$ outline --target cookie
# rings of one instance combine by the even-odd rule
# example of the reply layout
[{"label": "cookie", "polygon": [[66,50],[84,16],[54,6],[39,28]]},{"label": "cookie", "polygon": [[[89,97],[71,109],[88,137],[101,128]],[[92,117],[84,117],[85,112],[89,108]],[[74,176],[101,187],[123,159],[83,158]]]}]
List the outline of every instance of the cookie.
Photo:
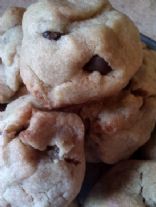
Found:
[{"label": "cookie", "polygon": [[20,50],[23,33],[22,35],[22,28],[21,26],[22,22],[22,18],[24,11],[25,10],[22,8],[13,7],[8,9],[0,19],[0,103],[5,103],[9,101],[10,97],[12,97],[18,89],[21,83],[20,72]]},{"label": "cookie", "polygon": [[5,110],[5,111],[0,112],[0,134],[5,134],[5,139],[0,139],[1,146],[2,145],[3,145],[11,140],[15,136],[17,132],[26,127],[26,125],[31,116],[32,111],[32,107],[35,106],[35,107],[37,106],[35,100],[29,95],[24,95],[26,96],[22,96],[9,104],[7,106]]},{"label": "cookie", "polygon": [[[0,130],[1,134],[0,153],[0,180],[1,184],[0,189],[0,206],[5,206],[9,205],[13,207],[21,207],[36,206],[43,207],[47,206],[60,207],[66,207],[72,202],[80,190],[84,175],[85,169],[84,148],[83,144],[84,128],[82,121],[77,115],[68,113],[58,112],[48,112],[35,108],[32,103],[30,97],[24,97],[23,100],[17,100],[7,106],[6,111],[1,113],[0,120],[1,126]],[[17,106],[17,101],[19,102]]]},{"label": "cookie", "polygon": [[86,143],[87,161],[93,162],[102,161],[109,164],[113,164],[119,161],[127,158],[135,152],[135,151],[149,140],[156,121],[156,99],[151,97],[145,99],[141,96],[136,96],[128,91],[122,91],[119,95],[106,100],[106,99],[102,102],[97,102],[88,104],[83,107],[80,114],[86,126]]},{"label": "cookie", "polygon": [[128,17],[113,9],[109,2],[105,0],[78,1],[74,0],[64,1],[53,1],[44,0],[30,6],[25,13],[23,19],[23,38],[21,54],[21,76],[28,89],[32,94],[43,102],[45,106],[52,108],[63,107],[68,105],[84,103],[91,100],[95,100],[109,96],[114,95],[127,85],[128,82],[139,68],[142,62],[142,48],[138,31]]},{"label": "cookie", "polygon": [[17,26],[17,25],[21,25],[22,20],[23,16],[23,14],[25,11],[25,9],[21,7],[11,7],[7,9],[0,18],[0,34],[2,34],[9,30],[10,29]]},{"label": "cookie", "polygon": [[131,91],[137,95],[142,94],[142,95],[147,97],[152,96],[156,96],[156,59],[156,51],[151,50],[147,49],[144,49],[143,52],[143,63],[141,67],[132,79],[130,85],[130,87]]},{"label": "cookie", "polygon": [[150,161],[146,161],[128,160],[118,164],[114,167],[106,174],[102,178],[99,183],[95,186],[92,192],[91,192],[84,205],[84,207],[114,207],[112,206],[119,207],[154,207],[156,202],[156,193],[155,189],[156,178],[155,174],[156,166],[156,162]]}]

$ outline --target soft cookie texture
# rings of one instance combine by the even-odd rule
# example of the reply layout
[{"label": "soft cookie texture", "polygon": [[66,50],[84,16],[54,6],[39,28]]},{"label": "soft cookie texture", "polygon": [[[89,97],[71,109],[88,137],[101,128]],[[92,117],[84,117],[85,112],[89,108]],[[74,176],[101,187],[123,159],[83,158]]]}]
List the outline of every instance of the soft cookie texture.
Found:
[{"label": "soft cookie texture", "polygon": [[143,52],[143,63],[140,69],[139,70],[132,79],[130,85],[131,92],[132,90],[136,95],[139,94],[140,94],[144,96],[156,96],[156,51],[151,50],[147,49],[144,49]]},{"label": "soft cookie texture", "polygon": [[100,181],[94,188],[85,202],[84,207],[148,207],[156,207],[156,190],[155,192],[156,184],[156,178],[155,174],[156,168],[156,162],[152,161],[135,161],[131,160],[129,161],[125,161],[118,164],[111,170],[105,175],[103,177]]},{"label": "soft cookie texture", "polygon": [[132,95],[129,91],[124,91],[116,97],[114,97],[99,103],[91,103],[83,107],[80,114],[86,126],[86,144],[87,160],[93,162],[98,161],[102,161],[106,163],[112,164],[127,158],[134,153],[137,149],[148,141],[155,124],[156,120],[156,99],[152,97],[144,100],[144,97]]},{"label": "soft cookie texture", "polygon": [[130,82],[125,89],[121,91],[119,95],[103,100],[103,102],[97,102],[84,105],[80,111],[80,115],[83,119],[85,123],[87,131],[86,134],[87,141],[86,146],[87,157],[88,161],[97,161],[101,160],[107,163],[111,164],[127,158],[140,147],[146,143],[150,138],[151,133],[154,127],[156,120],[156,97],[155,99],[156,91],[156,52],[144,49],[143,53],[144,55],[143,60],[143,64],[137,73],[133,77]]},{"label": "soft cookie texture", "polygon": [[18,89],[20,85],[21,81],[20,74],[20,50],[22,39],[23,34],[22,33],[22,26],[21,28],[22,21],[22,17],[24,12],[23,8],[12,7],[7,10],[6,11],[2,17],[0,17],[0,103],[5,103],[9,101],[10,97],[12,97]]},{"label": "soft cookie texture", "polygon": [[84,127],[80,118],[75,114],[59,112],[48,112],[42,111],[34,107],[35,105],[30,96],[24,96],[8,105],[5,111],[0,113],[0,130],[1,134],[0,151],[0,206],[5,207],[9,206],[14,207],[52,207],[67,207],[74,199],[80,190],[84,175],[85,167],[83,143]]},{"label": "soft cookie texture", "polygon": [[142,62],[142,48],[139,37],[138,31],[132,22],[124,15],[113,9],[109,3],[105,0],[78,1],[74,0],[57,1],[51,0],[44,0],[30,6],[24,14],[23,23],[23,31],[24,35],[22,43],[21,60],[21,76],[28,89],[32,94],[43,102],[45,106],[52,108],[65,106],[73,104],[78,104],[108,96],[114,95],[124,87],[139,68]]}]

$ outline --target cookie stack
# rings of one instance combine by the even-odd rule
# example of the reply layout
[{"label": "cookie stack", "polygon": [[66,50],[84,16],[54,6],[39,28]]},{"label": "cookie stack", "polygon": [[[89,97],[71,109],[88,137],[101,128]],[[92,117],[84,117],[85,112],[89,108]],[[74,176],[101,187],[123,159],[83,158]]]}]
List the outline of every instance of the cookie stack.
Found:
[{"label": "cookie stack", "polygon": [[[74,0],[41,0],[26,9],[20,8],[9,8],[0,19],[0,102],[1,106],[0,123],[0,207],[68,207],[80,191],[85,173],[85,162],[102,162],[108,164],[115,164],[122,160],[129,159],[131,155],[149,140],[156,122],[156,52],[150,50],[141,44],[138,30],[128,17],[115,10],[107,0],[78,1]],[[106,189],[101,189],[95,196],[91,195],[84,205],[88,207],[113,206],[119,206],[129,207],[128,199],[126,203],[123,198],[132,194],[138,199],[142,198],[143,187],[134,193],[133,189],[128,191],[122,189],[125,194],[118,192],[111,197],[111,191],[106,190],[112,181],[111,176],[105,175],[102,182]],[[148,166],[152,170],[155,163],[139,161],[125,161],[128,165],[125,171],[125,164],[119,166],[120,171],[128,172],[131,165],[136,169],[141,166],[142,171]],[[141,185],[144,176],[139,174],[141,177],[139,182],[130,177],[136,185]],[[147,154],[152,149],[148,146],[141,150]],[[141,206],[134,201],[130,206]],[[151,199],[147,199],[150,207]]]}]

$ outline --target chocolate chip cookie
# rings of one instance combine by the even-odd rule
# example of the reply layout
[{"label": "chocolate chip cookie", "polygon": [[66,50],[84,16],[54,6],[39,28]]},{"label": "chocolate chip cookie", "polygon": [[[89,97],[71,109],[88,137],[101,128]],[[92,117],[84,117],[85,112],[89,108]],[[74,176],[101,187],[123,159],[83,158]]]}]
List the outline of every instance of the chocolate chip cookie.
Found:
[{"label": "chocolate chip cookie", "polygon": [[132,153],[149,140],[156,121],[156,97],[155,99],[156,91],[156,52],[144,48],[143,53],[143,63],[139,70],[133,77],[130,81],[128,85],[121,91],[119,95],[104,100],[100,102],[91,103],[83,107],[82,106],[81,115],[85,123],[87,131],[86,135],[87,137],[87,142],[86,146],[87,156],[89,161],[97,161],[101,160],[107,163],[114,163],[119,161],[119,160],[128,158]]},{"label": "chocolate chip cookie", "polygon": [[23,31],[24,35],[22,44],[21,59],[21,76],[28,89],[32,94],[43,102],[45,106],[52,108],[65,106],[73,104],[79,104],[109,96],[114,95],[124,87],[139,68],[142,62],[142,48],[139,37],[138,31],[128,17],[113,9],[109,2],[105,0],[78,1],[74,0],[64,1],[50,1],[44,0],[32,5],[28,8],[24,15],[23,22]]},{"label": "chocolate chip cookie", "polygon": [[84,175],[85,169],[84,148],[83,144],[84,128],[82,121],[77,115],[68,113],[58,112],[48,112],[35,108],[30,97],[25,96],[8,105],[5,111],[0,113],[0,121],[1,125],[0,130],[1,134],[0,151],[0,202],[0,206],[24,207],[33,206],[33,207],[38,206],[43,207],[47,206],[60,207],[67,207],[74,199],[80,190]]},{"label": "chocolate chip cookie", "polygon": [[145,98],[141,96],[137,96],[133,94],[128,91],[124,91],[116,97],[114,97],[99,103],[97,102],[86,105],[82,109],[80,114],[86,126],[86,144],[87,160],[93,162],[98,161],[102,161],[109,164],[112,164],[127,158],[131,155],[141,146],[147,142],[150,138],[151,133],[154,127],[156,120],[156,98]]}]

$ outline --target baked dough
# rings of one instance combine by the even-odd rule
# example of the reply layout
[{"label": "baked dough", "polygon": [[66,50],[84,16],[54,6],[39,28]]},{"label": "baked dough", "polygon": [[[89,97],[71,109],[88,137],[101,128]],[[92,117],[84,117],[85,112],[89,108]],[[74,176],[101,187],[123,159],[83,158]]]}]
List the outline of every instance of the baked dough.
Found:
[{"label": "baked dough", "polygon": [[138,72],[134,75],[125,89],[121,91],[119,95],[104,100],[100,102],[96,102],[87,104],[81,107],[80,111],[80,115],[84,121],[86,126],[87,132],[86,134],[87,140],[86,144],[87,160],[93,162],[98,161],[102,161],[111,164],[115,163],[123,159],[127,158],[140,147],[146,143],[149,140],[156,121],[156,56],[156,52],[148,49],[143,49],[143,63],[141,67]]},{"label": "baked dough", "polygon": [[20,50],[22,38],[23,37],[21,23],[22,25],[22,17],[25,10],[22,8],[14,7],[10,7],[12,8],[7,9],[2,17],[0,17],[0,104],[8,102],[9,100],[15,93],[18,90],[21,83],[20,72]]},{"label": "baked dough", "polygon": [[84,127],[80,118],[75,114],[59,112],[50,112],[42,111],[34,107],[35,104],[32,100],[30,96],[23,96],[14,102],[10,103],[7,107],[5,111],[0,113],[0,133],[1,131],[0,148],[0,206],[7,207],[8,205],[12,207],[43,207],[47,206],[60,207],[66,207],[73,201],[80,190],[84,176],[85,170],[85,164],[83,140],[84,134]]},{"label": "baked dough", "polygon": [[121,160],[129,158],[137,149],[143,145],[149,140],[156,121],[156,98],[145,98],[141,96],[136,96],[132,94],[128,91],[123,91],[116,97],[111,98],[102,102],[97,102],[88,104],[83,107],[80,114],[86,126],[86,146],[87,160],[91,162],[95,162],[102,161],[109,164],[113,164]]},{"label": "baked dough", "polygon": [[105,0],[76,1],[76,0],[55,1],[44,0],[30,6],[25,13],[23,20],[23,31],[24,35],[22,44],[21,59],[21,75],[23,80],[31,94],[41,100],[46,107],[53,108],[76,104],[84,103],[91,100],[96,100],[103,97],[114,95],[127,85],[128,82],[139,68],[142,63],[142,48],[138,31],[128,17],[113,9],[109,3]]}]

